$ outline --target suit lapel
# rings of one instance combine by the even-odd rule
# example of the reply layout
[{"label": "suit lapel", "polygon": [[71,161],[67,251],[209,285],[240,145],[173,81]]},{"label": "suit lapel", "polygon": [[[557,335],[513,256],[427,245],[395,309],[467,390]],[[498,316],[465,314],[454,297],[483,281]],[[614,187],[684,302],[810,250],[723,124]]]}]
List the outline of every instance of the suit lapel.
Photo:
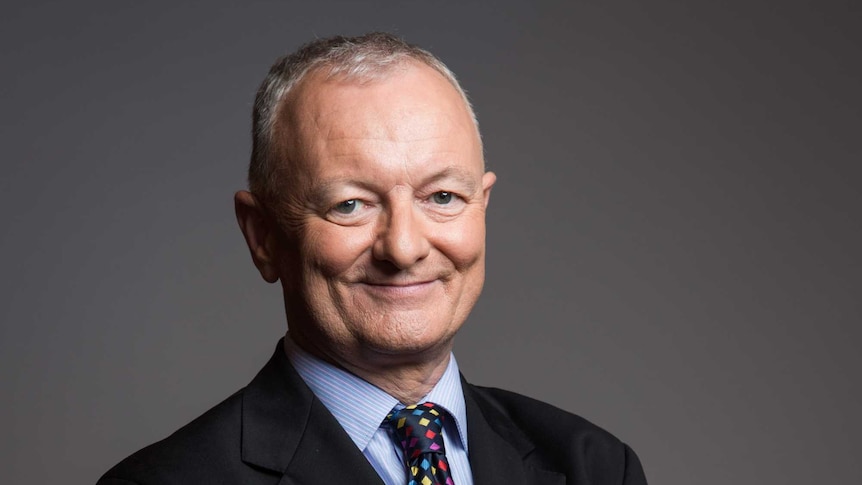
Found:
[{"label": "suit lapel", "polygon": [[561,485],[565,483],[565,477],[561,474],[531,466],[528,462],[528,457],[534,448],[532,442],[512,422],[504,413],[482,398],[462,377],[462,381],[467,409],[467,417],[469,456],[474,481],[477,485],[495,483],[513,483],[529,485]]},{"label": "suit lapel", "polygon": [[272,358],[243,392],[241,457],[245,463],[283,475],[279,484],[300,485],[343,482],[347,477],[356,484],[383,484],[376,472],[336,420],[305,384],[286,358],[280,341]]},{"label": "suit lapel", "polygon": [[367,460],[337,421],[319,400],[314,400],[308,426],[300,442],[296,453],[290,463],[280,484],[284,485],[346,483],[383,485],[382,480]]}]

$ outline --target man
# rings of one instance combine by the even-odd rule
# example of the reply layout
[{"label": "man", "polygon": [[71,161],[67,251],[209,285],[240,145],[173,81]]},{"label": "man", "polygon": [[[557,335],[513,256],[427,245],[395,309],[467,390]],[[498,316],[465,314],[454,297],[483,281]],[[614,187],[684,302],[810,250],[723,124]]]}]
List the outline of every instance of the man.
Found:
[{"label": "man", "polygon": [[[236,215],[256,267],[267,282],[281,281],[289,330],[270,361],[248,386],[161,442],[139,451],[109,471],[99,484],[156,484],[203,483],[246,484],[418,483],[493,484],[645,484],[636,454],[614,437],[574,415],[516,394],[469,385],[460,375],[452,352],[453,340],[479,296],[484,280],[485,214],[496,175],[485,171],[478,125],[467,99],[451,72],[435,57],[390,35],[377,33],[355,38],[321,39],[274,64],[255,101],[253,154],[249,172],[250,190],[236,193]],[[433,441],[422,449],[418,443],[428,437]]]}]

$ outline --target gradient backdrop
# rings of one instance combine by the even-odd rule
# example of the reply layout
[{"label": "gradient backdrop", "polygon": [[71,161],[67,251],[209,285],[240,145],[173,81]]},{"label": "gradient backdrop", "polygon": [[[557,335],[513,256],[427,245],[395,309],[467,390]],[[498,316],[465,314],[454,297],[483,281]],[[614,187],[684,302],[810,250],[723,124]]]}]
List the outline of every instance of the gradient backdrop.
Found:
[{"label": "gradient backdrop", "polygon": [[862,483],[860,459],[862,231],[862,94],[859,2],[744,1],[418,2],[115,2],[5,2],[0,20],[0,144],[2,148],[0,266],[0,417],[0,473],[3,484],[92,483],[114,462],[182,425],[248,382],[269,356],[285,327],[279,287],[265,284],[254,269],[233,216],[232,193],[243,186],[250,145],[250,110],[255,90],[272,60],[314,37],[388,29],[437,53],[457,73],[477,106],[490,168],[498,173],[488,220],[488,276],[485,292],[456,345],[459,362],[472,382],[520,391],[583,415],[634,446],[653,485]]}]

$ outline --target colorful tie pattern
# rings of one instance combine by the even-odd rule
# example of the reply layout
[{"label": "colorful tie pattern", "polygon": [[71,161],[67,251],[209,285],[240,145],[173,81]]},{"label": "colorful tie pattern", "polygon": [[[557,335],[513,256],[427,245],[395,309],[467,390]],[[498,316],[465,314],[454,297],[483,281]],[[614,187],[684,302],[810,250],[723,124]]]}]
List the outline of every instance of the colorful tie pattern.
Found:
[{"label": "colorful tie pattern", "polygon": [[404,451],[406,460],[410,470],[410,479],[407,485],[454,485],[449,470],[449,465],[445,457],[445,451],[442,433],[442,429],[445,412],[442,408],[438,408],[434,403],[427,402],[421,404],[409,406],[388,416],[398,442]]}]

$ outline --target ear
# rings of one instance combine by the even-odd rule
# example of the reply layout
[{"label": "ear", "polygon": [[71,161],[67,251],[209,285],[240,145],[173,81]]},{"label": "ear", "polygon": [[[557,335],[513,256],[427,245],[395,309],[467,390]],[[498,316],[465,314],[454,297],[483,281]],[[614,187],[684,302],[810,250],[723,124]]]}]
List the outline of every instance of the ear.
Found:
[{"label": "ear", "polygon": [[277,259],[275,255],[276,245],[276,229],[271,221],[266,215],[261,204],[253,194],[247,191],[238,191],[235,195],[235,209],[237,220],[251,254],[254,263],[264,280],[270,283],[276,282],[279,278],[278,274]]},{"label": "ear", "polygon": [[489,201],[491,190],[493,186],[496,181],[496,175],[492,172],[489,171],[484,174],[482,180],[483,189],[484,207],[487,209]]}]

